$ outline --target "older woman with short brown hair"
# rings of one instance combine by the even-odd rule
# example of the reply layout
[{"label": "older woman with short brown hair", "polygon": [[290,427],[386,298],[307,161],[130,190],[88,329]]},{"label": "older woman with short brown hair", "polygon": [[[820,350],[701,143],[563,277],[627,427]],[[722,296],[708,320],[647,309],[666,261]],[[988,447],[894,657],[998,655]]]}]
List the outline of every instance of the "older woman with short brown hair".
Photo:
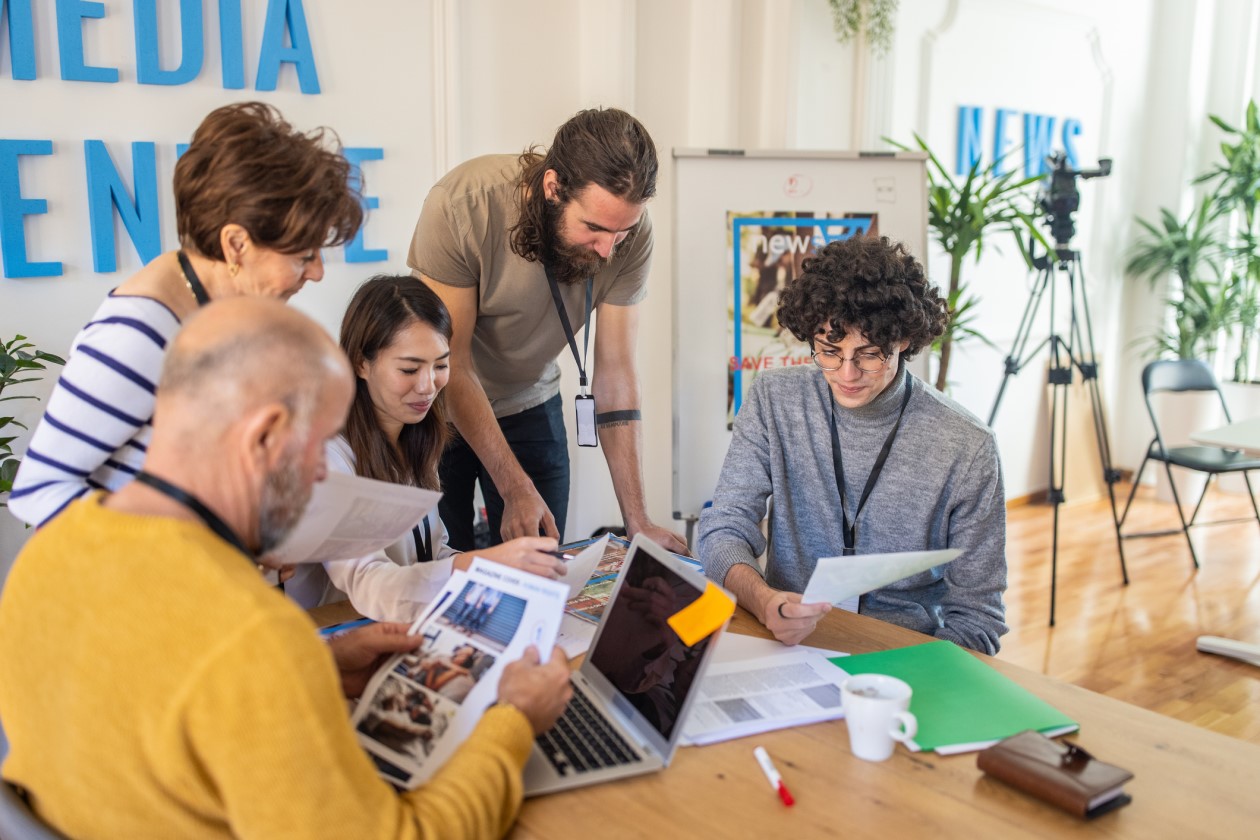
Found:
[{"label": "older woman with short brown hair", "polygon": [[212,299],[242,296],[291,297],[307,282],[323,278],[322,247],[348,243],[364,221],[360,197],[351,183],[351,169],[331,131],[298,132],[271,106],[249,101],[218,108],[204,119],[175,168],[174,187],[179,250],[161,255],[113,290],[75,339],[69,359],[31,441],[9,498],[10,511],[29,524],[42,525],[91,488],[114,490],[129,482],[141,467],[150,433],[156,386],[167,345],[187,316]]}]

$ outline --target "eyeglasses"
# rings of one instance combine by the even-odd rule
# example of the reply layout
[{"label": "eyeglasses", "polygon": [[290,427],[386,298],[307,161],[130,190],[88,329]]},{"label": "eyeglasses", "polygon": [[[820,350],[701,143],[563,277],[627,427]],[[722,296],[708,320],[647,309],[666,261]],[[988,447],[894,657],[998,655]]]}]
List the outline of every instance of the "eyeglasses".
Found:
[{"label": "eyeglasses", "polygon": [[874,373],[883,369],[887,364],[890,357],[874,352],[867,352],[857,353],[850,359],[845,359],[837,352],[830,350],[819,350],[811,353],[814,363],[821,369],[827,371],[841,370],[846,362],[852,362],[857,369],[864,373]]}]

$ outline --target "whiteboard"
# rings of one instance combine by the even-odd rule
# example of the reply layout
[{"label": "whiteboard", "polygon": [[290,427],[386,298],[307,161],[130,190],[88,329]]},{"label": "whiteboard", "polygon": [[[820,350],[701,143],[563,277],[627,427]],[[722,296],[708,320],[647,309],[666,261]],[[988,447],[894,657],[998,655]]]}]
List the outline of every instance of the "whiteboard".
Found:
[{"label": "whiteboard", "polygon": [[[774,334],[773,312],[777,289],[757,298],[762,286],[750,280],[751,260],[758,260],[756,271],[782,286],[785,276],[797,270],[810,238],[816,247],[832,239],[870,231],[899,241],[922,262],[928,245],[926,155],[919,152],[877,153],[674,149],[673,304],[673,500],[676,519],[695,516],[712,497],[730,439],[729,422],[761,365],[801,363],[804,348],[784,349],[781,356],[765,350],[765,340],[796,342]],[[746,350],[758,341],[763,347],[751,355]],[[765,260],[778,260],[777,275]],[[733,322],[746,328],[732,331]]]}]

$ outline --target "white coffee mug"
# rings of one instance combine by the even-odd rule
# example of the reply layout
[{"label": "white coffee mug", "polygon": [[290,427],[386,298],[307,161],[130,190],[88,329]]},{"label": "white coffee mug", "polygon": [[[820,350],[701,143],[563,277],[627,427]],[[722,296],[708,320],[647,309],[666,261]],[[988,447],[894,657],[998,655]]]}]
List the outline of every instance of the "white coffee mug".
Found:
[{"label": "white coffee mug", "polygon": [[895,742],[905,743],[917,734],[917,719],[909,710],[912,688],[900,679],[880,674],[864,674],[848,678],[842,685],[842,704],[848,728],[852,752],[859,758],[870,761],[882,761],[891,757]]}]

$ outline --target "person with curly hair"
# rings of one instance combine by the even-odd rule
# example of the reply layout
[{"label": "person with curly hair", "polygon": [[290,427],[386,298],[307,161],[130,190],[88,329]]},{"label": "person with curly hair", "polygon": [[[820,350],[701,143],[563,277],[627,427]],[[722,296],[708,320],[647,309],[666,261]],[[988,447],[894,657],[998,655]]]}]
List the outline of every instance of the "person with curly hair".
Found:
[{"label": "person with curly hair", "polygon": [[[946,302],[905,247],[884,237],[857,237],[827,245],[804,263],[802,276],[784,289],[777,312],[780,324],[811,347],[814,364],[767,371],[756,379],[734,423],[733,436],[710,508],[703,512],[699,525],[698,554],[709,577],[729,589],[781,642],[794,645],[808,636],[831,604],[802,605],[801,595],[820,557],[958,548],[959,558],[838,605],[991,655],[1005,632],[1003,594],[1006,587],[1005,500],[995,434],[969,412],[910,373],[904,364],[943,332],[949,316]],[[760,527],[767,514],[770,499],[769,544]],[[769,547],[764,574],[756,560]]]},{"label": "person with curly hair", "polygon": [[658,160],[651,137],[635,117],[614,107],[580,111],[559,128],[549,149],[528,148],[522,155],[487,155],[462,163],[437,182],[425,200],[407,258],[413,274],[439,295],[454,320],[448,404],[457,435],[441,460],[441,515],[455,549],[473,550],[473,498],[478,482],[486,503],[491,543],[543,534],[563,540],[569,496],[569,457],[556,358],[570,349],[577,356],[593,312],[599,326],[590,363],[582,350],[577,364],[583,376],[589,373],[595,408],[595,432],[606,459],[629,536],[642,532],[674,551],[687,551],[682,538],[647,517],[642,478],[640,392],[635,356],[640,301],[645,297],[654,236],[646,204],[655,194]]}]

